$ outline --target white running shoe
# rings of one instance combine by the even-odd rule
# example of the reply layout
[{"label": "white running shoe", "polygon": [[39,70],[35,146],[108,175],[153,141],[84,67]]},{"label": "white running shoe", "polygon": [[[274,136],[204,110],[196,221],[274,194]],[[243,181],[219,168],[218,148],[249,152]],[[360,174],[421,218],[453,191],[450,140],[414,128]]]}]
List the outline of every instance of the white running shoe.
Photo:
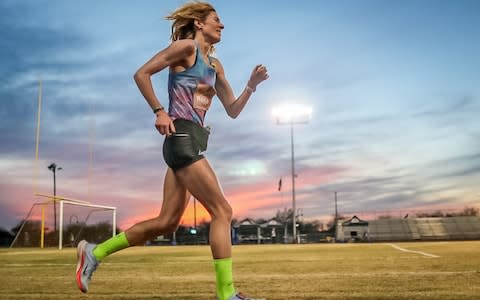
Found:
[{"label": "white running shoe", "polygon": [[84,293],[88,293],[88,285],[91,279],[93,273],[96,269],[100,262],[97,260],[93,254],[93,250],[96,245],[89,243],[84,240],[81,240],[77,247],[77,257],[76,278],[76,282],[79,289]]}]

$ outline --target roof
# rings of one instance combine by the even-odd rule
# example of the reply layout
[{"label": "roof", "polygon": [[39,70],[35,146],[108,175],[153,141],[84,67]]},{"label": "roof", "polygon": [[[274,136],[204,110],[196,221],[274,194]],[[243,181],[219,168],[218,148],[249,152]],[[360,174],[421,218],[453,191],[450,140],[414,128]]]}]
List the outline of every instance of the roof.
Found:
[{"label": "roof", "polygon": [[234,225],[234,227],[247,226],[252,226],[259,227],[257,226],[266,227],[272,227],[279,226],[277,227],[283,226],[281,223],[274,219],[273,218],[269,220],[264,223],[259,224],[254,220],[250,218],[245,218]]},{"label": "roof", "polygon": [[342,226],[368,226],[368,222],[363,220],[362,220],[356,216],[353,216],[351,219],[346,221],[342,223]]},{"label": "roof", "polygon": [[254,220],[250,218],[245,218],[247,219],[244,219],[240,221],[236,224],[235,223],[236,228],[238,226],[258,226],[258,225]]},{"label": "roof", "polygon": [[282,226],[282,224],[276,220],[274,219],[270,219],[272,220],[267,221],[266,225],[271,226]]}]

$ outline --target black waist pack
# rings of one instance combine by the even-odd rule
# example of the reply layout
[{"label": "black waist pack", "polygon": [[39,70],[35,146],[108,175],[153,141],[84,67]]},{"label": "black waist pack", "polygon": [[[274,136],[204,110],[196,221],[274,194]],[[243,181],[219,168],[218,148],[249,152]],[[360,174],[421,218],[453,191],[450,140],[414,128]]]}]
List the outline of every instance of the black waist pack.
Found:
[{"label": "black waist pack", "polygon": [[202,153],[207,150],[208,138],[210,133],[209,129],[205,128],[194,122],[182,119],[177,119],[173,122],[177,132],[167,137],[166,136],[163,147],[163,154],[165,161],[169,167],[175,170],[185,167],[204,157]]}]

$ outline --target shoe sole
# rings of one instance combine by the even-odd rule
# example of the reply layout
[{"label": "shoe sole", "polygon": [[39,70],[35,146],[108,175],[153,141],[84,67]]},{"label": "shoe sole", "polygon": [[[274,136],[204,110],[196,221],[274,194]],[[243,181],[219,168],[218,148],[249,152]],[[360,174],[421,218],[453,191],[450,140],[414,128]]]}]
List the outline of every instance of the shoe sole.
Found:
[{"label": "shoe sole", "polygon": [[84,287],[81,281],[82,270],[84,265],[85,259],[85,248],[87,244],[87,242],[83,240],[78,244],[77,249],[77,258],[76,277],[76,281],[77,285],[81,292],[86,293],[87,293],[88,290]]}]

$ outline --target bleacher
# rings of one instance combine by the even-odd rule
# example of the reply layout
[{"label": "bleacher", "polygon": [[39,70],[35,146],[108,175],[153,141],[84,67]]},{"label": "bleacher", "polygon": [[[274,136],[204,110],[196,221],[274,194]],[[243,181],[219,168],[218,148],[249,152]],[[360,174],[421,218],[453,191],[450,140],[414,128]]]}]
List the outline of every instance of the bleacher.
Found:
[{"label": "bleacher", "polygon": [[480,217],[441,217],[435,218],[432,217],[428,218],[387,219],[372,220],[368,222],[368,240],[375,241],[430,240],[447,240],[480,239]]}]

